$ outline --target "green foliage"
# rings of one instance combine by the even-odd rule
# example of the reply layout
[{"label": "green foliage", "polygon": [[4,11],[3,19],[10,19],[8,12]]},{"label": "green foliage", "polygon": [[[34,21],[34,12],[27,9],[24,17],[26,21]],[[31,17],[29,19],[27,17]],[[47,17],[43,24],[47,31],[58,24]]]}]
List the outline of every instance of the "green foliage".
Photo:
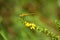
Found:
[{"label": "green foliage", "polygon": [[[12,24],[11,27],[9,26],[7,27],[4,26],[4,24],[2,23],[3,22],[4,18],[6,19],[7,18],[6,16],[4,17],[2,15],[5,15],[5,14],[3,14],[3,12],[6,13],[2,10],[3,11],[2,13],[0,13],[0,14],[2,14],[2,15],[0,15],[0,40],[60,40],[60,36],[59,35],[60,35],[60,20],[58,19],[58,16],[56,14],[59,13],[57,12],[58,10],[57,10],[58,5],[57,5],[57,0],[8,0],[6,6],[9,8],[10,8],[11,5],[11,8],[12,8],[11,10],[13,11],[11,12],[12,13],[10,17],[8,16],[8,19],[11,18]],[[34,13],[28,12],[29,11],[29,9],[26,9],[26,10],[23,7],[25,5],[29,3],[33,4],[34,6],[36,6],[36,10],[37,12],[36,12],[33,14]],[[29,23],[28,26],[24,24],[26,24],[25,21],[28,23]],[[32,5],[33,8],[30,8],[33,9],[34,8]],[[31,27],[34,27],[31,29]],[[57,28],[57,29],[54,29],[54,28]],[[21,17],[20,15],[22,15]],[[50,23],[52,21],[52,23]],[[34,25],[32,25],[33,23]],[[12,28],[11,30],[10,28]],[[45,20],[45,21],[42,20]],[[9,24],[6,24],[9,25]],[[12,5],[12,4],[14,4]],[[14,6],[12,7],[12,6]],[[36,25],[34,26],[34,25]],[[9,2],[8,2],[9,1]],[[27,6],[28,7],[28,6]],[[0,10],[1,10],[1,9]],[[9,11],[9,10],[8,10]],[[1,12],[1,11],[0,11]],[[9,13],[9,12],[8,12]],[[8,14],[7,14],[8,15]],[[9,22],[9,21],[8,21]],[[46,22],[45,21],[46,21]],[[31,24],[31,25],[30,24]],[[30,26],[29,26],[30,25]],[[55,26],[54,26],[55,25]],[[54,26],[54,27],[53,26]],[[56,26],[56,27],[55,27]]]}]

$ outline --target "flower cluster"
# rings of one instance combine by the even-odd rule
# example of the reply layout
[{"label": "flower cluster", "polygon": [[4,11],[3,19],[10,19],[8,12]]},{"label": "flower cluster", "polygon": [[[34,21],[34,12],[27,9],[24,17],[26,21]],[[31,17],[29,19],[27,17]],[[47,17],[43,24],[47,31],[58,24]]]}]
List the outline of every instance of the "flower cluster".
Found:
[{"label": "flower cluster", "polygon": [[43,32],[44,33],[48,36],[50,36],[52,40],[56,40],[60,40],[59,37],[60,39],[60,36],[58,36],[54,34],[52,34],[54,33],[47,30],[49,29],[43,28],[35,27],[37,26],[33,23],[30,23],[25,21],[25,26],[31,29],[38,30],[39,32]]},{"label": "flower cluster", "polygon": [[34,23],[30,23],[25,21],[25,26],[29,27],[31,29],[35,30],[36,25]]}]

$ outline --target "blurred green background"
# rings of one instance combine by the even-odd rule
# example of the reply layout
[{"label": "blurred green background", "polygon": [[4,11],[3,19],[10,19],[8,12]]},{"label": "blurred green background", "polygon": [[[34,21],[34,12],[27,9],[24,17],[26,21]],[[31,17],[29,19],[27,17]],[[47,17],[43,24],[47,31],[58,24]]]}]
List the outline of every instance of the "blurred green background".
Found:
[{"label": "blurred green background", "polygon": [[[0,3],[0,7],[1,5],[0,10],[0,40],[56,40],[54,39],[50,39],[52,38],[48,36],[44,33],[43,32],[39,32],[38,30],[32,30],[26,27],[24,24],[25,21],[33,23],[37,26],[36,27],[42,28],[46,28],[47,29],[55,34],[60,36],[60,2],[59,4],[60,0],[1,0]],[[26,16],[21,16],[23,17],[19,16],[22,14],[29,14]],[[60,40],[60,39],[55,39],[57,40]],[[12,23],[9,22],[13,21],[12,22]],[[5,25],[4,23],[5,21]],[[30,4],[32,5],[29,5]],[[30,8],[32,9],[29,9]]]}]

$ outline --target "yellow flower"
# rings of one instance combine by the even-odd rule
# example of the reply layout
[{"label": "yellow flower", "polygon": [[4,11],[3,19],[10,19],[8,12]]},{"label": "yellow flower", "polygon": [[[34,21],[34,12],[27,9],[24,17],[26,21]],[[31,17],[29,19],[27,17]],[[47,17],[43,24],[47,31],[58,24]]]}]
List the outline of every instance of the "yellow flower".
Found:
[{"label": "yellow flower", "polygon": [[34,29],[35,31],[35,26],[31,26],[33,27],[30,27],[30,29]]},{"label": "yellow flower", "polygon": [[36,25],[33,23],[31,23],[31,25],[30,29],[35,29]]},{"label": "yellow flower", "polygon": [[35,27],[36,25],[33,23],[30,24]]},{"label": "yellow flower", "polygon": [[25,26],[29,27],[31,29],[35,29],[36,25],[34,23],[30,23],[25,21]]},{"label": "yellow flower", "polygon": [[25,21],[25,26],[30,27],[32,25],[30,23]]}]

